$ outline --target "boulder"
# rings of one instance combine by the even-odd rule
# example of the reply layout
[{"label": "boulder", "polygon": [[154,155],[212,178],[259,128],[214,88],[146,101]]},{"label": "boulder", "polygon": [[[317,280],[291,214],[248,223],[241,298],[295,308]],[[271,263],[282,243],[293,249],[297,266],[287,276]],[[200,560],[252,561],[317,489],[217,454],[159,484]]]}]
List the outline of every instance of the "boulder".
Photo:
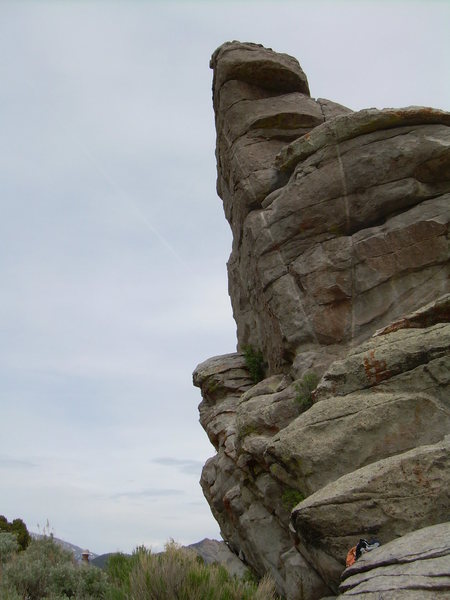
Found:
[{"label": "boulder", "polygon": [[393,331],[406,328],[419,328],[428,327],[440,322],[450,322],[450,294],[446,294],[415,311],[390,324],[375,332],[374,336],[384,335]]},{"label": "boulder", "polygon": [[302,551],[318,569],[325,581],[336,589],[345,564],[345,559],[348,549],[353,545],[353,540],[375,536],[384,544],[398,537],[424,527],[448,521],[450,516],[450,434],[440,442],[432,445],[418,447],[405,453],[395,455],[373,463],[345,475],[325,486],[296,506],[292,513],[292,524],[298,537],[298,544]]},{"label": "boulder", "polygon": [[[373,337],[363,344],[351,350],[344,359],[335,361],[324,375],[315,393],[315,401],[319,401],[325,398],[340,396],[354,392],[358,390],[373,389],[383,382],[390,382],[390,386],[383,386],[383,391],[392,388],[401,389],[403,379],[396,378],[424,365],[437,361],[442,358],[445,362],[450,353],[450,323],[438,323],[426,328],[413,328],[399,329],[385,335]],[[434,382],[437,390],[440,386],[440,382]]]},{"label": "boulder", "polygon": [[365,600],[369,598],[377,599],[381,598],[388,600],[393,599],[416,600],[450,597],[450,521],[417,530],[392,541],[369,553],[365,554],[343,573],[339,597]]},{"label": "boulder", "polygon": [[[274,476],[284,483],[298,490],[306,497],[339,477],[385,457],[414,448],[419,444],[428,444],[440,440],[450,429],[450,408],[441,401],[426,393],[388,392],[354,393],[344,397],[330,398],[315,405],[292,422],[271,439],[264,450],[264,458]],[[450,360],[447,360],[447,369],[450,368]]]}]

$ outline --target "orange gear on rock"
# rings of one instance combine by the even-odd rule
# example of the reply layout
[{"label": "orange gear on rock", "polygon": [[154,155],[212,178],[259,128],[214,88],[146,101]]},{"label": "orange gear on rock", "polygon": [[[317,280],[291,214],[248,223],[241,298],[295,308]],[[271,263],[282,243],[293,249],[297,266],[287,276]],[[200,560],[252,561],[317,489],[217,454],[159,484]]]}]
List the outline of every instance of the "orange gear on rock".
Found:
[{"label": "orange gear on rock", "polygon": [[353,546],[348,552],[346,559],[346,566],[347,568],[354,564],[356,560],[356,550],[357,546]]}]

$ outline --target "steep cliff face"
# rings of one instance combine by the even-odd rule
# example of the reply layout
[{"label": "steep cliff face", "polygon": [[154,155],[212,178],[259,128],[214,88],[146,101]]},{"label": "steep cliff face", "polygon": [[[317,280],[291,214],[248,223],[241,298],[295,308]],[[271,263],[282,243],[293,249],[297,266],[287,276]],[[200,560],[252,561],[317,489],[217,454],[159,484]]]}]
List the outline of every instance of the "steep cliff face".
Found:
[{"label": "steep cliff face", "polygon": [[[449,441],[450,425],[449,375],[450,319],[448,229],[450,198],[450,115],[436,109],[416,108],[352,111],[329,100],[311,99],[306,77],[296,60],[257,45],[234,42],[222,45],[211,58],[214,71],[213,94],[217,133],[218,191],[233,233],[233,246],[228,265],[230,295],[237,327],[238,353],[208,359],[194,371],[194,383],[201,388],[200,420],[217,452],[204,466],[200,483],[229,546],[260,574],[270,570],[283,594],[291,600],[320,598],[337,592],[347,550],[361,538],[376,535],[385,544],[409,533],[450,521]],[[249,346],[262,353],[266,362],[266,378],[255,384],[242,351]],[[342,592],[356,594],[350,584]]]}]

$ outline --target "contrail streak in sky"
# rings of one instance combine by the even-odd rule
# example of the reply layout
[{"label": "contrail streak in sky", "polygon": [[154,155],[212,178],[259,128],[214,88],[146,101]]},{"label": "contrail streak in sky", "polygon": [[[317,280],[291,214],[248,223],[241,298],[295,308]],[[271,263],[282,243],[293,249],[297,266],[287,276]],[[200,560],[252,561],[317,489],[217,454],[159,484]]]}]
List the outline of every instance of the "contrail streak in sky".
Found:
[{"label": "contrail streak in sky", "polygon": [[[111,188],[115,191],[116,196],[120,197],[122,201],[128,207],[132,207],[134,214],[139,222],[143,223],[159,241],[179,263],[186,267],[185,262],[166,238],[158,230],[152,223],[134,198],[128,195],[109,173],[105,170],[86,145],[80,138],[74,136],[73,130],[68,127],[64,119],[59,114],[56,108],[52,112],[53,117],[58,121],[62,129],[64,129],[68,137],[72,139],[77,145],[81,151]],[[32,88],[37,95],[37,88],[34,82],[27,81],[28,86]]]},{"label": "contrail streak in sky", "polygon": [[[84,142],[77,138],[75,141],[85,156],[86,156],[102,177],[123,201],[133,208],[134,213],[140,222],[144,223],[166,249],[173,255],[176,260],[182,264],[186,264],[166,238],[158,231],[138,204],[132,197],[130,197],[105,169],[98,162],[87,147]],[[68,130],[67,126],[62,122],[63,127]],[[73,135],[69,130],[69,135],[74,139]]]}]

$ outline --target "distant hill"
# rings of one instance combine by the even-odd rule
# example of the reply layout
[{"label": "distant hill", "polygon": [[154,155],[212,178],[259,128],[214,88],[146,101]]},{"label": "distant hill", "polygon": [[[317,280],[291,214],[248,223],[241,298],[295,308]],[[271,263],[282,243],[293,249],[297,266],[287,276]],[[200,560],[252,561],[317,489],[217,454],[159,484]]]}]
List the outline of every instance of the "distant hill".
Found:
[{"label": "distant hill", "polygon": [[[78,562],[81,562],[82,558],[82,553],[87,549],[82,548],[58,538],[53,536],[53,540],[60,546],[66,550],[71,551]],[[42,534],[31,533],[31,536],[36,539],[40,539],[44,537],[49,537]],[[90,552],[90,563],[99,556],[94,553]]]},{"label": "distant hill", "polygon": [[206,538],[196,543],[186,546],[196,551],[203,559],[207,564],[216,563],[222,564],[231,576],[235,575],[240,578],[243,577],[248,570],[247,566],[235,555],[223,541],[220,541]]},{"label": "distant hill", "polygon": [[[243,577],[247,570],[246,565],[234,554],[231,551],[225,543],[221,541],[206,538],[198,542],[191,544],[185,547],[195,551],[207,564],[218,563],[223,565],[231,575],[235,575],[238,577]],[[81,563],[82,557],[82,553],[85,549],[55,537],[53,537],[54,541],[63,548],[72,552],[77,561]],[[108,559],[113,553],[106,553],[100,555],[90,552],[90,564],[99,568],[104,569]],[[41,534],[31,533],[32,537],[38,539],[45,537]]]},{"label": "distant hill", "polygon": [[[104,569],[106,566],[107,561],[109,557],[116,553],[107,553],[100,555],[94,557],[94,558],[90,559],[90,564],[99,568]],[[128,554],[123,553],[126,555]]]}]

